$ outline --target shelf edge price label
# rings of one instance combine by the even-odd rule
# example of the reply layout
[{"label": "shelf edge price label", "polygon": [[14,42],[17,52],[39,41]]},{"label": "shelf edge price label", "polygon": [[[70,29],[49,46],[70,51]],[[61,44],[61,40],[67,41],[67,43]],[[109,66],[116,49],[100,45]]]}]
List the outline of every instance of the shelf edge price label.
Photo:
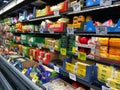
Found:
[{"label": "shelf edge price label", "polygon": [[50,51],[50,52],[54,52],[54,47],[52,46],[49,47]]},{"label": "shelf edge price label", "polygon": [[41,34],[42,32],[43,34],[44,29],[42,26],[39,30]]},{"label": "shelf edge price label", "polygon": [[55,8],[57,9],[54,9],[54,16],[59,16],[60,15],[59,12],[59,8]]},{"label": "shelf edge price label", "polygon": [[30,56],[30,60],[32,61],[33,60],[33,56]]},{"label": "shelf edge price label", "polygon": [[103,86],[102,85],[102,90],[111,90],[109,87]]},{"label": "shelf edge price label", "polygon": [[60,50],[60,54],[63,55],[65,55],[66,57],[67,52],[66,48],[61,48]]},{"label": "shelf edge price label", "polygon": [[76,12],[81,11],[81,9],[80,2],[76,2],[78,3],[73,4],[73,11]]},{"label": "shelf edge price label", "polygon": [[85,61],[86,61],[86,53],[82,52],[78,52],[78,59]]},{"label": "shelf edge price label", "polygon": [[59,73],[59,67],[55,66],[54,66],[54,71],[58,73]]},{"label": "shelf edge price label", "polygon": [[74,28],[72,27],[67,27],[67,34],[74,34]]},{"label": "shelf edge price label", "polygon": [[27,69],[23,69],[22,72],[24,75],[27,71]]},{"label": "shelf edge price label", "polygon": [[38,81],[39,77],[35,75],[34,74],[32,81],[35,83]]},{"label": "shelf edge price label", "polygon": [[112,0],[100,0],[100,6],[107,6],[112,5]]},{"label": "shelf edge price label", "polygon": [[49,32],[50,34],[54,34],[54,32],[53,28],[49,28]]},{"label": "shelf edge price label", "polygon": [[71,73],[69,73],[69,78],[72,80],[76,81],[76,75]]},{"label": "shelf edge price label", "polygon": [[107,33],[107,27],[105,26],[97,26],[96,29],[96,34],[99,35],[106,35]]}]

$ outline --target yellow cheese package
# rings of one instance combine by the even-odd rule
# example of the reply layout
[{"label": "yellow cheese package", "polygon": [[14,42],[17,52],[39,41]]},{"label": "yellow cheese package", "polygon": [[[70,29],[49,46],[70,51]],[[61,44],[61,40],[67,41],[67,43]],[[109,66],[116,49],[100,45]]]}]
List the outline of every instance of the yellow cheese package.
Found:
[{"label": "yellow cheese package", "polygon": [[109,54],[114,55],[120,55],[120,48],[113,47],[109,47]]},{"label": "yellow cheese package", "polygon": [[108,58],[111,59],[116,60],[120,60],[120,56],[118,55],[113,55],[109,54]]},{"label": "yellow cheese package", "polygon": [[100,53],[107,53],[108,51],[108,46],[100,46]]},{"label": "yellow cheese package", "polygon": [[76,75],[83,77],[83,78],[86,77],[86,69],[84,69],[78,68],[76,71]]},{"label": "yellow cheese package", "polygon": [[120,81],[116,79],[108,79],[108,85],[116,90],[120,90]]},{"label": "yellow cheese package", "polygon": [[114,78],[118,80],[120,80],[120,70],[115,70],[115,77]]},{"label": "yellow cheese package", "polygon": [[66,62],[66,70],[72,73],[75,73],[75,65],[71,63]]},{"label": "yellow cheese package", "polygon": [[107,58],[109,57],[108,53],[100,53],[100,57]]},{"label": "yellow cheese package", "polygon": [[109,78],[113,76],[114,68],[106,65],[98,64],[97,63],[98,69],[98,77],[97,75],[98,79],[98,80],[106,82],[108,78]]},{"label": "yellow cheese package", "polygon": [[109,43],[110,47],[116,47],[120,48],[120,38],[110,38]]},{"label": "yellow cheese package", "polygon": [[99,43],[103,46],[108,46],[108,44],[109,38],[103,38],[99,37],[98,40]]}]

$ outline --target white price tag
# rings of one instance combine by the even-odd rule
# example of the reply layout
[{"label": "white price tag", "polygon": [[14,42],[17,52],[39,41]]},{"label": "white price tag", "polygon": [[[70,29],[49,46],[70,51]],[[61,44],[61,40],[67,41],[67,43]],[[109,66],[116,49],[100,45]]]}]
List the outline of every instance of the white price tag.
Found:
[{"label": "white price tag", "polygon": [[44,28],[41,27],[39,31],[41,32],[39,33],[43,33]]},{"label": "white price tag", "polygon": [[45,46],[42,44],[37,44],[38,48],[41,49]]},{"label": "white price tag", "polygon": [[81,11],[81,9],[80,2],[73,4],[73,11],[76,12]]},{"label": "white price tag", "polygon": [[35,32],[31,29],[30,28],[30,33],[34,33]]},{"label": "white price tag", "polygon": [[53,28],[50,28],[49,31],[49,33],[53,34],[54,32]]},{"label": "white price tag", "polygon": [[107,6],[112,5],[112,0],[100,0],[100,6]]},{"label": "white price tag", "polygon": [[50,52],[54,52],[54,47],[52,46],[49,47],[50,51]]},{"label": "white price tag", "polygon": [[59,16],[59,9],[57,8],[55,9],[54,10],[54,16]]},{"label": "white price tag", "polygon": [[107,27],[103,26],[97,26],[96,29],[96,34],[101,35],[106,35],[107,33]]},{"label": "white price tag", "polygon": [[74,28],[72,27],[67,27],[67,34],[74,34]]},{"label": "white price tag", "polygon": [[59,67],[55,66],[54,66],[54,71],[58,73],[59,73]]},{"label": "white price tag", "polygon": [[105,86],[102,86],[102,90],[111,90],[111,89]]},{"label": "white price tag", "polygon": [[25,54],[23,52],[22,56],[25,57]]},{"label": "white price tag", "polygon": [[69,73],[69,78],[72,80],[76,81],[76,75],[71,73]]}]

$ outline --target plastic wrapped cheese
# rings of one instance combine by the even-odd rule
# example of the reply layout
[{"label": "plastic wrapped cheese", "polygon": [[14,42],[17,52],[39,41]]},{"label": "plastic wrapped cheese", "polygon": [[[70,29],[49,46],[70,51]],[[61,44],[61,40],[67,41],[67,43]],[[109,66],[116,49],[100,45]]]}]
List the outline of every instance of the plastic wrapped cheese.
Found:
[{"label": "plastic wrapped cheese", "polygon": [[109,38],[103,38],[99,37],[98,40],[99,43],[103,46],[108,46],[108,44]]},{"label": "plastic wrapped cheese", "polygon": [[113,47],[109,47],[109,54],[116,55],[120,55],[120,48]]},{"label": "plastic wrapped cheese", "polygon": [[108,58],[111,59],[116,60],[120,60],[120,56],[118,55],[113,55],[109,54]]},{"label": "plastic wrapped cheese", "polygon": [[112,47],[116,47],[120,48],[120,38],[110,38],[109,43],[110,46]]},{"label": "plastic wrapped cheese", "polygon": [[107,53],[108,51],[108,46],[100,46],[100,53]]}]

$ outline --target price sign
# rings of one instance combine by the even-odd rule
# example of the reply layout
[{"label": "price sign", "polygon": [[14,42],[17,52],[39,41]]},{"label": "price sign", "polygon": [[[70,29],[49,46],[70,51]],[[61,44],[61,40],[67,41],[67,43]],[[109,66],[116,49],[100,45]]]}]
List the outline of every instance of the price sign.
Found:
[{"label": "price sign", "polygon": [[49,47],[50,51],[50,52],[54,52],[54,47],[52,46]]},{"label": "price sign", "polygon": [[107,33],[107,27],[102,26],[98,26],[97,28],[96,26],[96,34],[101,35],[106,35]]},{"label": "price sign", "polygon": [[30,28],[30,33],[34,33],[35,32],[31,29]]},{"label": "price sign", "polygon": [[112,5],[112,0],[100,0],[100,6],[107,6]]},{"label": "price sign", "polygon": [[82,52],[78,52],[78,59],[86,61],[86,53]]},{"label": "price sign", "polygon": [[63,55],[67,56],[66,55],[66,48],[61,48],[60,50],[60,54]]},{"label": "price sign", "polygon": [[38,81],[39,77],[35,75],[34,74],[32,81],[35,83]]},{"label": "price sign", "polygon": [[54,32],[53,28],[50,28],[49,31],[49,33],[53,34]]},{"label": "price sign", "polygon": [[43,33],[44,29],[42,26],[39,31],[41,32],[39,33]]},{"label": "price sign", "polygon": [[72,27],[67,27],[67,34],[74,34],[74,28]]},{"label": "price sign", "polygon": [[69,73],[69,78],[72,80],[76,81],[76,75],[71,73]]},{"label": "price sign", "polygon": [[81,9],[80,2],[73,4],[73,11],[76,12],[81,11]]},{"label": "price sign", "polygon": [[55,66],[54,66],[54,71],[58,73],[59,73],[59,67]]},{"label": "price sign", "polygon": [[111,90],[111,89],[105,86],[102,86],[102,90]]},{"label": "price sign", "polygon": [[27,71],[27,69],[23,69],[22,72],[24,75]]},{"label": "price sign", "polygon": [[59,9],[57,8],[55,9],[54,10],[54,16],[59,16]]},{"label": "price sign", "polygon": [[42,44],[37,44],[38,48],[41,49],[43,49],[41,48],[45,46]]}]

